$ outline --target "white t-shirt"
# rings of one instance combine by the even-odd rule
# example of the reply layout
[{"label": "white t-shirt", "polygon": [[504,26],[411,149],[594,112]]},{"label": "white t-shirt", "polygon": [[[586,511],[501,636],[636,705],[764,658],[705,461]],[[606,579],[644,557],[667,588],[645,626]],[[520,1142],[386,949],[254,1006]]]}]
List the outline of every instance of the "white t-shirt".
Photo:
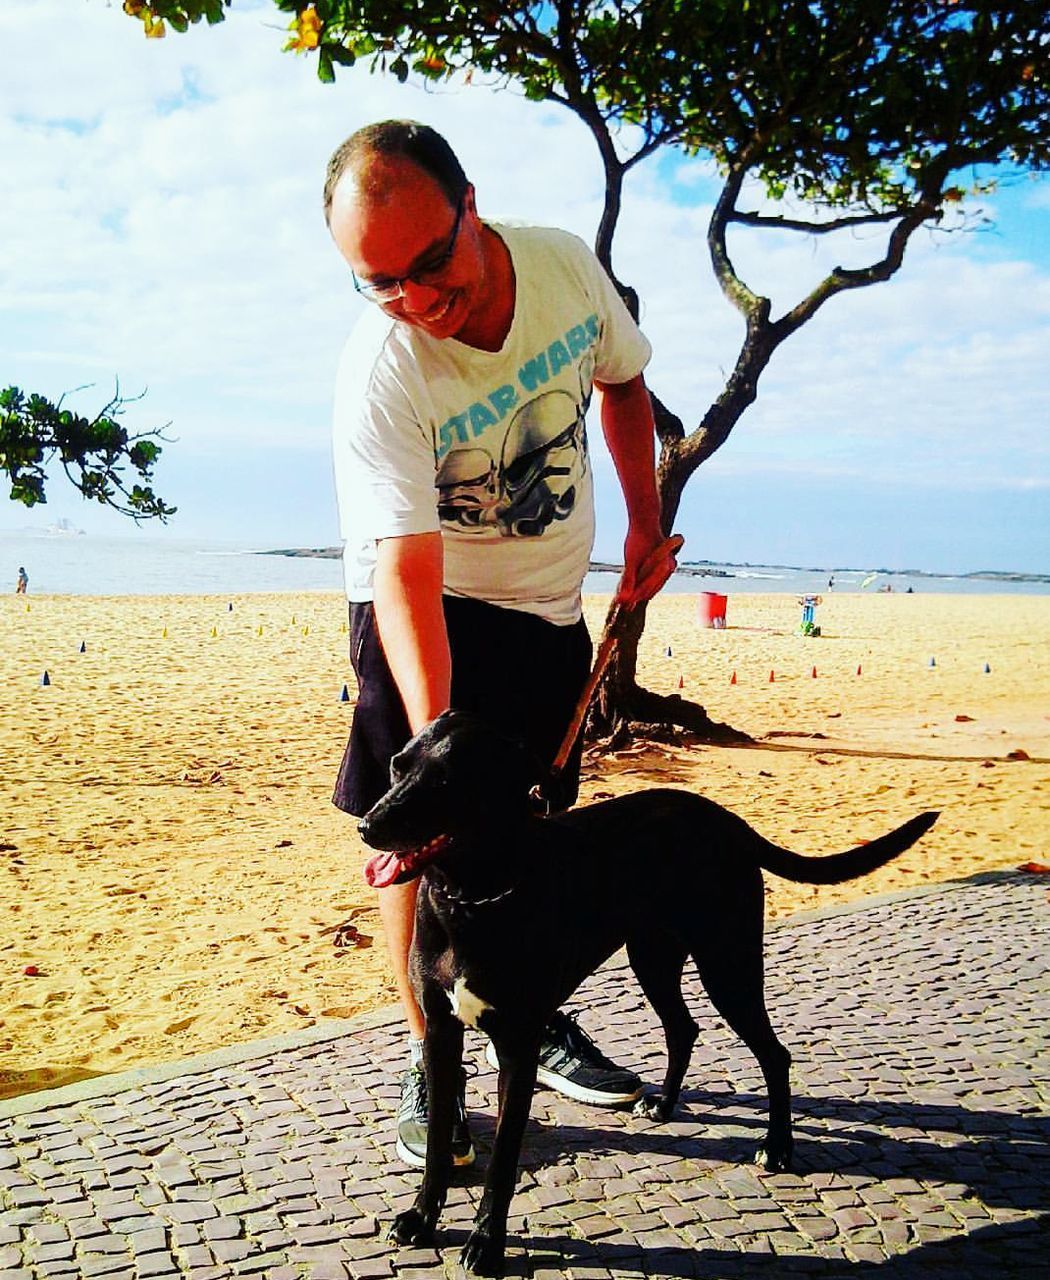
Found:
[{"label": "white t-shirt", "polygon": [[624,383],[643,371],[651,351],[597,259],[579,238],[556,229],[492,225],[511,253],[516,281],[515,311],[510,330],[499,352],[482,351],[452,338],[435,339],[371,306],[346,342],[338,371],[334,415],[334,457],[348,599],[371,600],[377,540],[440,530],[443,539],[445,592],[537,614],[557,624],[570,625],[581,616],[580,595],[594,537],[593,491],[584,420],[594,381]]}]

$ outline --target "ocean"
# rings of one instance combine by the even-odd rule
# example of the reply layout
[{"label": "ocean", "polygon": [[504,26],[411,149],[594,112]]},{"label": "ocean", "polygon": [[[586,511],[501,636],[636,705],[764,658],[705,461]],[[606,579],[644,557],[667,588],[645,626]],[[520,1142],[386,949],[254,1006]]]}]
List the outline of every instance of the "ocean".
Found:
[{"label": "ocean", "polygon": [[[191,594],[227,594],[340,590],[342,568],[337,560],[266,554],[264,546],[169,539],[148,535],[111,538],[71,534],[0,533],[0,588],[13,591],[19,566],[27,568],[30,594],[118,595]],[[755,565],[725,566],[711,566],[730,576],[676,574],[664,590],[696,594],[706,591],[729,595],[743,593],[827,593],[830,571]],[[880,590],[977,594],[1050,594],[1050,583],[989,580],[901,573],[877,573],[866,570],[834,570],[835,591]],[[589,573],[583,587],[586,593],[611,594],[617,581],[615,573]]]}]

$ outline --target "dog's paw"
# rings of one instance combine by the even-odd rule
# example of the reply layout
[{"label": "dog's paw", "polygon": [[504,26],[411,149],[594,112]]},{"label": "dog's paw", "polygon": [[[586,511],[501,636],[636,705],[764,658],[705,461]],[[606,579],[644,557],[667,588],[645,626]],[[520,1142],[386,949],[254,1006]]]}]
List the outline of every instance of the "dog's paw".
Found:
[{"label": "dog's paw", "polygon": [[413,1208],[398,1214],[388,1231],[388,1240],[401,1245],[426,1246],[434,1245],[435,1240],[434,1225],[430,1222],[417,1209]]},{"label": "dog's paw", "polygon": [[470,1235],[460,1255],[460,1263],[464,1270],[472,1274],[482,1276],[501,1276],[504,1266],[505,1242],[503,1238],[491,1235],[484,1229],[476,1228]]},{"label": "dog's paw", "polygon": [[755,1163],[770,1173],[791,1172],[793,1162],[792,1144],[776,1144],[768,1141],[756,1151]]},{"label": "dog's paw", "polygon": [[673,1105],[660,1093],[654,1093],[642,1097],[634,1104],[633,1113],[637,1116],[659,1122],[664,1122],[670,1119],[674,1109]]}]

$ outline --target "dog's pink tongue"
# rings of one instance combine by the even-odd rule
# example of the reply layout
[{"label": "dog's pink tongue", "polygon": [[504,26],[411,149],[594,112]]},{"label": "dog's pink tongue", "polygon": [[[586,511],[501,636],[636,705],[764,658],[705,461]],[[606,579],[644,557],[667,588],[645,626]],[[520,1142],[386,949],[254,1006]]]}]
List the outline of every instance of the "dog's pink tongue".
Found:
[{"label": "dog's pink tongue", "polygon": [[387,887],[395,881],[400,869],[400,858],[396,853],[388,852],[383,852],[375,855],[367,863],[365,869],[365,879],[372,888],[380,888]]}]

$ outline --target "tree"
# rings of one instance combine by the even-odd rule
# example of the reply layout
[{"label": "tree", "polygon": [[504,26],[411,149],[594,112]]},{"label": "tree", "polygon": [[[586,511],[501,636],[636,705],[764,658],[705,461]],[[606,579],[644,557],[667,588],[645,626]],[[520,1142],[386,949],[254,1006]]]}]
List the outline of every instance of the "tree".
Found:
[{"label": "tree", "polygon": [[177,510],[156,496],[150,484],[125,483],[124,470],[129,464],[142,480],[148,482],[161,449],[155,440],[164,438],[159,430],[132,436],[117,420],[128,402],[120,394],[118,386],[113,397],[92,420],[63,408],[63,396],[55,403],[38,394],[27,395],[13,385],[0,392],[0,466],[11,482],[10,498],[30,506],[46,502],[46,468],[57,456],[70,480],[84,497],[108,505],[137,521],[153,517],[164,521]]},{"label": "tree", "polygon": [[[1050,11],[1044,0],[1005,4],[982,0],[473,0],[274,0],[278,8],[293,15],[287,49],[316,55],[322,81],[360,60],[403,81],[411,74],[434,80],[481,72],[501,85],[518,84],[529,99],[557,102],[575,113],[594,137],[605,173],[605,201],[595,251],[637,315],[637,293],[615,275],[613,247],[626,173],[666,145],[713,161],[723,181],[706,236],[711,266],[723,293],[745,323],[741,348],[723,390],[687,433],[683,420],[653,394],[660,448],[658,475],[665,529],[670,530],[690,475],[721,446],[757,395],[759,380],[777,349],[839,293],[886,282],[901,268],[910,238],[922,227],[940,224],[946,209],[982,189],[978,175],[1001,165],[1035,172],[1050,161],[1048,90]],[[774,229],[821,237],[862,227],[885,230],[881,245],[865,268],[834,268],[813,290],[775,317],[769,298],[737,271],[727,238],[731,228]],[[607,732],[626,717],[712,731],[703,711],[677,699],[658,699],[635,684],[636,656],[645,611],[633,612],[592,713],[591,731]],[[153,37],[200,20],[222,21],[225,0],[125,0]],[[758,184],[773,202],[773,211],[744,207]]]}]

